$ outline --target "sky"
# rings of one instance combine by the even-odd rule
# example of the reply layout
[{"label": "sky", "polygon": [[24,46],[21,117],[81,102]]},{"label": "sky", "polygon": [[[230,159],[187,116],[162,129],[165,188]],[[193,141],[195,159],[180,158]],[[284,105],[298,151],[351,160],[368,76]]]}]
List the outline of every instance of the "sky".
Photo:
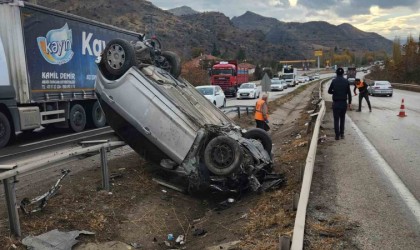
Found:
[{"label": "sky", "polygon": [[325,21],[332,24],[337,25],[344,23],[348,23],[363,31],[370,32],[375,32],[391,40],[397,37],[404,41],[410,33],[417,40],[420,33],[420,0],[192,0],[148,0],[156,6],[165,10],[182,6],[187,6],[199,12],[212,11],[221,12],[230,18],[244,14],[247,11],[251,11],[262,16],[276,18],[281,21],[290,22]]}]

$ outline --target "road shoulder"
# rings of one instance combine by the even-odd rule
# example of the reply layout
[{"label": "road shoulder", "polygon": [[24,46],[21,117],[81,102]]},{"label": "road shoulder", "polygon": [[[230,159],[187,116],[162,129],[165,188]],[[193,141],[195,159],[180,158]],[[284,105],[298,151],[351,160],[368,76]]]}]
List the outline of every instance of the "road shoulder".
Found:
[{"label": "road shoulder", "polygon": [[361,139],[346,117],[345,140],[334,141],[334,137],[331,107],[331,103],[327,101],[327,112],[322,126],[323,130],[320,135],[322,140],[318,149],[311,195],[308,209],[307,240],[310,248],[334,249],[338,248],[373,249],[416,249],[420,244],[420,228],[400,198],[397,192],[391,188],[387,180],[382,174],[377,171],[375,166],[376,162],[367,155]]}]

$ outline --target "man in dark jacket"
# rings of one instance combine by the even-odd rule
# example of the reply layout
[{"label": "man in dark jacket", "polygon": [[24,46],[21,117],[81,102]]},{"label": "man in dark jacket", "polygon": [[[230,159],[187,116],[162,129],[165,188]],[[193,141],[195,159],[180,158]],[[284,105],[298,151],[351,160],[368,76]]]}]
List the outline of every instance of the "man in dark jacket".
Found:
[{"label": "man in dark jacket", "polygon": [[367,91],[368,86],[367,84],[359,79],[355,79],[355,81],[354,94],[357,95],[356,93],[356,89],[360,90],[359,91],[359,105],[357,110],[355,111],[357,112],[361,112],[361,107],[362,99],[365,98],[367,102],[369,109],[370,112],[372,112],[371,106],[368,94],[368,89]]},{"label": "man in dark jacket", "polygon": [[[333,79],[329,88],[328,91],[329,94],[332,94],[333,104],[332,106],[333,110],[334,121],[335,137],[336,140],[342,139],[344,139],[345,117],[347,106],[350,108],[351,106],[352,97],[350,87],[348,80],[343,77],[345,71],[341,68],[336,69],[337,78]],[[348,105],[346,104],[348,99]]]}]

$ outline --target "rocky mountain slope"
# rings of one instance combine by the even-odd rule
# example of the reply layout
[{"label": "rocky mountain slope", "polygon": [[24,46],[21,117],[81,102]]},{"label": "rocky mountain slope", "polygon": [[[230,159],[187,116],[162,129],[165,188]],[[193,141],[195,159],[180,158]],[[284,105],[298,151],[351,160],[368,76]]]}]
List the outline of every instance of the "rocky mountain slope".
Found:
[{"label": "rocky mountain slope", "polygon": [[323,48],[327,49],[336,48],[344,48],[353,51],[391,51],[392,42],[374,33],[369,33],[361,31],[348,24],[344,24],[337,26],[324,22],[294,23],[281,22],[274,18],[264,17],[251,12],[247,12],[241,16],[230,19],[220,12],[207,12],[177,16],[169,11],[163,10],[144,0],[120,0],[116,3],[110,0],[83,1],[79,0],[36,0],[37,4],[74,14],[127,29],[148,34],[154,32],[161,39],[165,49],[176,51],[185,59],[191,58],[195,51],[201,51],[205,53],[210,53],[215,49],[220,52],[221,56],[227,59],[234,58],[240,49],[244,50],[247,59],[256,62],[267,62],[290,59],[312,58],[314,49]]}]

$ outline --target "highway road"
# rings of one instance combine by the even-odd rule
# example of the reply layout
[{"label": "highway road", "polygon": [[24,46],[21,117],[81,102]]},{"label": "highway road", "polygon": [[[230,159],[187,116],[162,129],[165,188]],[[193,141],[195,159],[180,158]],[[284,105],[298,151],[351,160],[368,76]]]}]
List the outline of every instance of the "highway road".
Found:
[{"label": "highway road", "polygon": [[[348,111],[347,114],[350,124],[346,124],[348,130],[353,125],[354,129],[358,130],[367,140],[365,144],[370,144],[374,149],[366,151],[366,157],[377,162],[383,170],[387,164],[401,181],[403,186],[414,196],[414,203],[419,207],[420,193],[420,155],[417,150],[420,146],[420,95],[419,93],[395,89],[392,97],[383,97],[369,96],[372,106],[372,112],[369,112],[366,101],[362,101],[362,112]],[[400,117],[398,116],[403,98],[405,102],[405,109],[406,117]],[[324,100],[331,100],[331,95],[327,94],[329,83],[324,87]],[[358,96],[353,96],[352,106],[355,111],[358,106]],[[391,181],[393,188],[395,189],[395,182]]]},{"label": "highway road", "polygon": [[[349,116],[373,145],[380,154],[391,167],[415,197],[420,201],[420,170],[419,166],[420,160],[420,154],[417,152],[420,147],[420,95],[419,93],[395,89],[392,97],[369,97],[374,110],[369,114],[366,102],[362,102],[362,113],[352,112],[348,112]],[[405,103],[405,110],[407,117],[402,118],[397,116],[400,110],[401,102],[404,97]],[[358,98],[356,95],[353,102],[353,108],[357,108]]]}]

